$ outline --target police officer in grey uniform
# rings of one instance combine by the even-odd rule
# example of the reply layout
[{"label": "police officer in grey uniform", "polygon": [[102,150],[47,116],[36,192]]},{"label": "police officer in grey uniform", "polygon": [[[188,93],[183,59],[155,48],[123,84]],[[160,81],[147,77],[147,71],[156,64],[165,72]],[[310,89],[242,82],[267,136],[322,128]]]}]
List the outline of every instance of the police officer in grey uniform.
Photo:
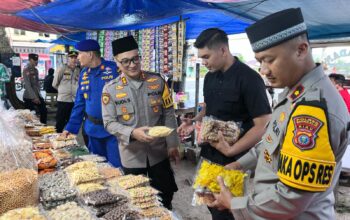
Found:
[{"label": "police officer in grey uniform", "polygon": [[38,109],[40,116],[40,122],[46,124],[47,120],[47,111],[46,104],[40,93],[39,75],[36,67],[38,63],[38,55],[36,54],[28,54],[29,62],[27,66],[25,67],[23,71],[24,85],[25,90],[23,96],[24,104],[26,109],[34,110]]},{"label": "police officer in grey uniform", "polygon": [[[268,16],[245,29],[255,54],[256,59],[261,63],[261,72],[266,76],[273,87],[286,89],[279,95],[278,103],[274,108],[272,118],[260,143],[236,162],[227,166],[231,168],[247,170],[255,168],[254,189],[253,193],[243,197],[233,197],[224,184],[222,178],[217,178],[222,189],[211,206],[221,209],[231,209],[235,217],[246,219],[295,219],[306,220],[321,219],[326,220],[335,219],[333,190],[341,172],[341,160],[349,140],[349,115],[341,97],[323,71],[322,66],[315,64],[311,54],[311,50],[307,36],[307,29],[300,8],[284,10]],[[224,150],[226,146],[222,139],[220,144],[215,147],[220,150]]]},{"label": "police officer in grey uniform", "polygon": [[105,85],[102,96],[102,112],[105,129],[110,133],[116,136],[119,142],[119,148],[123,169],[126,174],[141,174],[148,175],[151,179],[151,185],[160,191],[163,205],[171,210],[171,203],[173,194],[178,190],[170,164],[169,157],[179,160],[179,151],[178,153],[179,140],[176,132],[171,133],[167,138],[154,138],[146,134],[150,127],[164,125],[174,129],[177,127],[171,94],[166,83],[159,74],[145,72],[141,70],[140,59],[138,51],[138,46],[132,35],[112,42],[114,57],[121,71],[121,76]]},{"label": "police officer in grey uniform", "polygon": [[53,81],[52,86],[58,90],[57,104],[56,123],[56,128],[57,132],[61,133],[68,122],[70,117],[71,112],[74,106],[75,97],[77,92],[78,84],[80,69],[77,65],[77,61],[78,51],[70,51],[68,54],[68,63],[63,65],[61,69],[56,74]]}]

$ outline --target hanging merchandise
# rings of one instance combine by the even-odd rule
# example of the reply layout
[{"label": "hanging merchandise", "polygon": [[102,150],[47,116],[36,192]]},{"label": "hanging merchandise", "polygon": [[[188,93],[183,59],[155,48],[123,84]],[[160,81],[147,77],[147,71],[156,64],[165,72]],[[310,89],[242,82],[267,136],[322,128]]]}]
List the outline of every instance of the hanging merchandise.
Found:
[{"label": "hanging merchandise", "polygon": [[93,31],[91,32],[87,32],[86,35],[87,40],[88,39],[97,40],[97,31]]},{"label": "hanging merchandise", "polygon": [[185,21],[181,21],[179,22],[178,23],[178,38],[177,53],[178,51],[177,58],[177,70],[178,71],[174,72],[173,79],[175,81],[182,81],[182,75],[184,55],[185,34],[186,27],[184,26],[186,25]]},{"label": "hanging merchandise", "polygon": [[98,38],[98,42],[100,46],[100,51],[102,56],[104,55],[105,41],[105,31],[99,31]]},{"label": "hanging merchandise", "polygon": [[171,25],[170,33],[171,39],[171,53],[169,50],[169,68],[172,72],[171,73],[173,76],[174,77],[177,72],[177,54],[178,56],[177,47],[177,23],[175,23]]},{"label": "hanging merchandise", "polygon": [[105,35],[104,48],[104,52],[103,57],[107,60],[111,61],[113,60],[113,56],[112,47],[110,46],[112,43],[114,35],[113,31],[105,31]]},{"label": "hanging merchandise", "polygon": [[139,53],[142,58],[141,66],[142,70],[160,73],[167,78],[173,76],[173,81],[182,81],[182,76],[185,35],[185,22],[181,20],[181,21],[174,23],[156,27],[139,30],[121,31],[114,31],[110,30],[106,31],[98,31],[86,32],[87,39],[95,39],[100,43],[102,57],[107,60],[114,60],[112,50],[112,41],[121,38],[132,35],[138,43],[139,47]]},{"label": "hanging merchandise", "polygon": [[163,73],[164,75],[168,75],[169,71],[169,65],[168,67],[169,61],[169,49],[168,51],[169,45],[169,30],[168,25],[165,25],[163,28],[163,49],[164,53],[163,60]]}]

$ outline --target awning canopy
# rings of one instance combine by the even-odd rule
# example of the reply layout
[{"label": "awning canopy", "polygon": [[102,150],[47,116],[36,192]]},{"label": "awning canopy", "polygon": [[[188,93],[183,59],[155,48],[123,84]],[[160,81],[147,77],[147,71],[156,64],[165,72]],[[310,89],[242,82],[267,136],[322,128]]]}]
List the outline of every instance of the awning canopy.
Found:
[{"label": "awning canopy", "polygon": [[53,1],[45,0],[3,0],[0,9],[0,26],[4,26],[36,31],[63,34],[92,30],[127,30],[158,26],[183,19],[187,19],[187,39],[196,38],[201,31],[210,27],[220,27],[229,34],[242,33],[248,25],[267,15],[283,9],[294,7],[301,7],[309,30],[310,39],[319,39],[345,37],[350,37],[350,3],[346,0],[295,0],[291,1],[273,0],[178,0],[98,0],[57,0]]}]

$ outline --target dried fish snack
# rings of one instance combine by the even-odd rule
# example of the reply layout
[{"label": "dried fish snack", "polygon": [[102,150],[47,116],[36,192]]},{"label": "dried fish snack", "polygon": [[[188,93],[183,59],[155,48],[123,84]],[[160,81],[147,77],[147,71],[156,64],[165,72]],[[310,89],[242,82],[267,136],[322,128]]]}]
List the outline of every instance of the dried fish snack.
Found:
[{"label": "dried fish snack", "polygon": [[150,128],[148,132],[148,135],[154,137],[166,137],[170,135],[173,131],[174,129],[164,126],[155,126],[151,128]]},{"label": "dried fish snack", "polygon": [[140,198],[147,197],[156,195],[160,192],[159,191],[149,186],[145,186],[147,187],[141,187],[133,188],[128,190],[129,195],[133,198],[138,197],[142,197]]},{"label": "dried fish snack", "polygon": [[112,167],[99,167],[98,169],[100,174],[105,178],[108,179],[116,177],[118,177],[122,176],[122,174],[120,170],[120,169]]},{"label": "dried fish snack", "polygon": [[80,194],[82,194],[94,191],[106,189],[106,187],[101,183],[82,183],[77,186],[77,188]]},{"label": "dried fish snack", "polygon": [[142,175],[125,175],[127,176],[122,176],[118,178],[117,177],[118,184],[121,188],[126,189],[130,189],[136,187],[145,185],[149,184],[150,179]]}]

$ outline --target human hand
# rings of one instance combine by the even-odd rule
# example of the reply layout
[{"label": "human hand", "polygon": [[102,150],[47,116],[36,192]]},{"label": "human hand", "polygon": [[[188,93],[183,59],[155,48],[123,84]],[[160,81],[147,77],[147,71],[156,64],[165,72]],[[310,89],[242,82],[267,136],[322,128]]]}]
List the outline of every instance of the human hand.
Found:
[{"label": "human hand", "polygon": [[209,141],[209,144],[216,149],[222,153],[226,156],[233,156],[230,151],[232,150],[232,146],[229,145],[228,142],[226,142],[223,135],[221,131],[219,131],[218,134],[218,141]]},{"label": "human hand", "polygon": [[131,136],[137,140],[141,142],[148,143],[149,143],[155,140],[156,138],[150,136],[145,133],[151,128],[144,126],[146,127],[142,127],[136,128],[132,131]]},{"label": "human hand", "polygon": [[195,127],[191,122],[189,125],[189,123],[185,121],[186,122],[182,122],[182,123],[177,129],[177,133],[178,133],[180,137],[184,137],[189,135],[194,131]]},{"label": "human hand", "polygon": [[233,162],[229,164],[228,163],[225,167],[225,169],[236,170],[241,170],[243,169],[240,163],[236,161],[234,162]]},{"label": "human hand", "polygon": [[233,197],[233,196],[229,189],[225,186],[223,178],[220,176],[218,176],[217,180],[220,186],[220,193],[218,194],[214,194],[215,200],[215,201],[207,205],[210,207],[216,208],[219,210],[231,209],[231,201]]},{"label": "human hand", "polygon": [[65,130],[61,133],[61,135],[60,136],[64,138],[67,138],[70,133],[69,131]]}]

